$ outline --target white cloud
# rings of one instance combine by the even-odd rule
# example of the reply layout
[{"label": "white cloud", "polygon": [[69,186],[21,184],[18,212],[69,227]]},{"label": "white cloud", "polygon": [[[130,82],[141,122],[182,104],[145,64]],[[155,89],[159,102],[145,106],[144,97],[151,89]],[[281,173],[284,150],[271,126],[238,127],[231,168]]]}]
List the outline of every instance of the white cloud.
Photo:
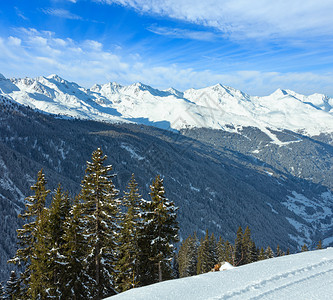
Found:
[{"label": "white cloud", "polygon": [[21,44],[21,39],[18,39],[20,38],[10,36],[9,38],[8,36],[8,41],[9,45],[20,46]]},{"label": "white cloud", "polygon": [[218,29],[226,35],[235,38],[284,38],[288,37],[300,39],[306,39],[310,37],[315,37],[332,36],[333,28],[332,16],[333,8],[333,0],[281,0],[277,1],[267,0],[226,0],[222,1],[218,0],[110,0],[98,0],[101,2],[111,4],[113,3],[132,8],[142,13],[156,14]]},{"label": "white cloud", "polygon": [[105,83],[109,81],[115,81],[125,85],[140,81],[157,88],[164,88],[173,87],[183,90],[193,87],[197,88],[215,84],[219,82],[244,91],[252,95],[266,95],[279,88],[291,89],[301,93],[309,94],[316,92],[325,93],[333,97],[333,73],[316,74],[311,72],[295,73],[262,72],[254,70],[247,70],[224,73],[219,73],[208,70],[198,70],[177,64],[150,65],[144,57],[134,52],[127,55],[118,55],[106,49],[103,44],[98,41],[87,40],[80,42],[76,42],[69,38],[61,39],[51,32],[22,28],[16,31],[16,35],[8,38],[0,38],[0,70],[6,77],[23,77],[28,76],[33,77],[55,73],[69,80],[74,81],[86,87],[90,87],[95,83]]},{"label": "white cloud", "polygon": [[178,28],[162,27],[154,25],[147,28],[147,29],[152,32],[159,35],[168,36],[173,38],[186,39],[190,39],[202,41],[211,41],[215,39],[216,39],[217,35],[211,32],[205,31],[199,31],[183,29]]},{"label": "white cloud", "polygon": [[70,12],[70,11],[63,9],[59,9],[50,8],[46,9],[42,9],[42,10],[45,14],[54,16],[67,19],[77,20],[81,20],[82,18],[79,16]]}]

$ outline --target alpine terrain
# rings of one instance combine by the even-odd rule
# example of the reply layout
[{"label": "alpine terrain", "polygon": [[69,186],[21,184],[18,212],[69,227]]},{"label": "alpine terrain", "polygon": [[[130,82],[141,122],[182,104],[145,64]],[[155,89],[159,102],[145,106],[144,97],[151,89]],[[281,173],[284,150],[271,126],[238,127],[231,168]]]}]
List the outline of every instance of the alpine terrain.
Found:
[{"label": "alpine terrain", "polygon": [[8,79],[0,74],[0,276],[0,281],[8,279],[11,267],[5,262],[15,254],[16,230],[23,222],[16,217],[24,207],[24,199],[31,194],[30,187],[35,181],[37,172],[43,167],[49,189],[54,190],[60,181],[71,194],[78,192],[84,173],[84,166],[93,150],[99,147],[108,155],[108,163],[112,164],[117,175],[114,180],[117,189],[123,191],[134,171],[142,196],[148,197],[150,181],[158,174],[163,177],[168,198],[173,200],[179,208],[178,215],[181,239],[195,231],[200,235],[204,235],[206,229],[233,241],[237,227],[250,225],[254,240],[260,246],[270,245],[297,251],[305,243],[311,248],[321,239],[325,247],[333,244],[333,99],[320,94],[305,96],[289,90],[278,90],[269,96],[261,97],[251,96],[238,90],[220,84],[200,89],[191,89],[181,92],[174,89],[159,90],[140,83],[124,86],[114,83],[95,85],[88,89],[54,75],[36,78]]}]

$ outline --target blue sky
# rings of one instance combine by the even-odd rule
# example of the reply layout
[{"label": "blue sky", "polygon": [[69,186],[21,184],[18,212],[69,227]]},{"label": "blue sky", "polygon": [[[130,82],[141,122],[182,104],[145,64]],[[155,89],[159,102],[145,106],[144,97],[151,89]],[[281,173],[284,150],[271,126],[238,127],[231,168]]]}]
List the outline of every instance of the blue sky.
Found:
[{"label": "blue sky", "polygon": [[1,0],[0,13],[0,72],[7,77],[27,77],[45,76],[55,73],[68,80],[76,82],[86,87],[90,87],[95,83],[117,82],[121,84],[130,84],[139,81],[157,88],[173,87],[181,90],[204,87],[218,83],[234,87],[252,95],[268,95],[278,88],[290,89],[305,94],[319,92],[333,97],[333,0],[327,0],[275,0],[219,0],[55,0]]}]

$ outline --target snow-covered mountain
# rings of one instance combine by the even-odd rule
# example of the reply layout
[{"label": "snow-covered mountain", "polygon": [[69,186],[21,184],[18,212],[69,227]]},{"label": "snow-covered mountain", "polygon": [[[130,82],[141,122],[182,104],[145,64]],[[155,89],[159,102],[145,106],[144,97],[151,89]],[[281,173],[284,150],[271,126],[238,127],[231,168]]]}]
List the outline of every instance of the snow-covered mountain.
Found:
[{"label": "snow-covered mountain", "polygon": [[256,127],[267,134],[276,143],[280,143],[277,138],[268,128],[276,130],[285,129],[303,133],[310,136],[333,132],[333,99],[321,94],[315,94],[308,96],[301,95],[289,90],[278,90],[266,97],[254,97],[229,87],[218,84],[210,87],[199,89],[191,89],[181,92],[171,88],[162,91],[140,83],[136,83],[128,86],[122,86],[116,83],[109,83],[102,85],[94,85],[91,89],[86,89],[73,82],[69,82],[56,75],[45,77],[17,79],[7,79],[1,74],[0,79],[0,94],[12,99],[19,103],[48,113],[64,115],[79,118],[113,122],[131,122],[155,126],[166,129],[200,128],[223,129],[229,131],[248,126]]},{"label": "snow-covered mountain", "polygon": [[154,299],[163,300],[172,300],[176,299],[189,300],[236,299],[244,300],[249,299],[332,299],[333,291],[333,248],[301,253],[261,261],[224,271],[208,273],[196,276],[162,282],[148,286],[130,290],[106,299],[113,300],[128,300],[132,299],[141,300],[150,300]]}]

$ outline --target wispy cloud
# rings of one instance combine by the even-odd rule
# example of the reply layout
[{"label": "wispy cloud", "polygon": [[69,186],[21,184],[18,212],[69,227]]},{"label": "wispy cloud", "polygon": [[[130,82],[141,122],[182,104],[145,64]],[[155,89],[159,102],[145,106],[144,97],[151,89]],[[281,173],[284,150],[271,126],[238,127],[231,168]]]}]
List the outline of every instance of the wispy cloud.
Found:
[{"label": "wispy cloud", "polygon": [[89,87],[95,83],[104,83],[110,81],[116,81],[122,84],[129,84],[140,81],[158,88],[166,88],[172,86],[178,89],[183,90],[193,87],[197,88],[212,85],[219,82],[242,90],[253,95],[266,95],[278,88],[288,88],[303,93],[321,92],[333,96],[333,74],[328,72],[319,74],[308,72],[289,72],[285,73],[277,72],[264,72],[253,70],[243,70],[219,73],[209,70],[200,70],[177,64],[149,64],[146,58],[141,56],[134,52],[126,54],[116,54],[106,48],[100,41],[88,40],[77,42],[69,38],[59,38],[55,33],[48,31],[40,31],[33,29],[20,28],[11,37],[0,37],[0,70],[6,76],[18,77],[47,75],[54,73],[85,86]]},{"label": "wispy cloud", "polygon": [[147,28],[147,29],[152,32],[159,35],[168,36],[173,38],[184,39],[189,39],[203,41],[211,41],[217,38],[217,35],[214,33],[206,31],[199,31],[191,30],[176,28],[164,27],[153,25]]},{"label": "wispy cloud", "polygon": [[47,9],[42,9],[42,10],[45,14],[62,18],[76,20],[81,20],[82,18],[78,15],[74,14],[69,11],[64,9],[59,9],[49,8]]},{"label": "wispy cloud", "polygon": [[117,4],[132,8],[142,13],[155,14],[210,27],[220,30],[226,36],[237,39],[248,38],[268,38],[272,39],[281,38],[293,38],[298,40],[307,39],[310,37],[319,37],[332,36],[333,28],[332,16],[333,8],[333,1],[329,0],[323,0],[319,1],[315,0],[281,0],[277,1],[265,0],[255,0],[251,1],[245,0],[208,0],[204,1],[200,0],[97,0],[100,2],[110,4]]},{"label": "wispy cloud", "polygon": [[23,19],[27,21],[28,19],[18,7],[14,7],[15,9],[15,11],[17,15],[18,16]]}]

